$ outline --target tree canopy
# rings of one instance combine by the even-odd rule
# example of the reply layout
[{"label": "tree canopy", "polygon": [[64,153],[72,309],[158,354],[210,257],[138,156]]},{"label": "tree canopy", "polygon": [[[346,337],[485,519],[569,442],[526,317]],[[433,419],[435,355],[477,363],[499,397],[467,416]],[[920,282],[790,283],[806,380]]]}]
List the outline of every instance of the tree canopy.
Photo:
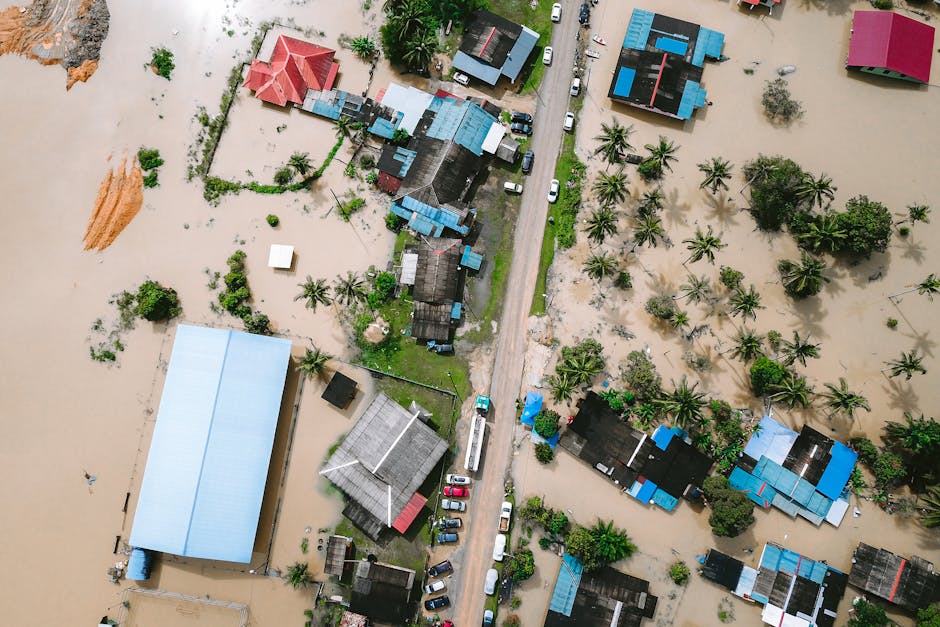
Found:
[{"label": "tree canopy", "polygon": [[729,483],[727,478],[721,475],[715,475],[705,479],[703,483],[703,491],[711,509],[709,522],[715,535],[727,537],[735,537],[740,534],[748,527],[755,522],[753,515],[754,504],[746,495],[732,488]]},{"label": "tree canopy", "polygon": [[134,310],[136,314],[150,321],[157,321],[168,320],[179,315],[182,311],[175,289],[165,287],[155,281],[147,280],[139,287],[136,297],[136,304]]}]

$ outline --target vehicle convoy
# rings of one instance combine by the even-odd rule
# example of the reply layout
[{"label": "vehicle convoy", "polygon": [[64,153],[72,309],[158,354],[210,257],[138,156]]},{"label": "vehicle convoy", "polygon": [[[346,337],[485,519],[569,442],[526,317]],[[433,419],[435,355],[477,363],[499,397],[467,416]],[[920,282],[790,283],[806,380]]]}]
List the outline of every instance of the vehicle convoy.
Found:
[{"label": "vehicle convoy", "polygon": [[503,533],[508,532],[511,520],[513,506],[511,502],[505,501],[502,503],[499,521],[499,532]]}]

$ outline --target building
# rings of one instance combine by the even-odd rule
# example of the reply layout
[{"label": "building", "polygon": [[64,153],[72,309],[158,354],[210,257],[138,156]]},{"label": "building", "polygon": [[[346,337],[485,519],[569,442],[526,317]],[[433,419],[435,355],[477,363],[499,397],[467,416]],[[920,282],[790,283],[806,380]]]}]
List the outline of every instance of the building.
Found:
[{"label": "building", "polygon": [[428,498],[416,492],[447,451],[447,443],[419,418],[421,412],[410,413],[382,392],[371,403],[320,472],[347,495],[351,501],[343,514],[374,540],[385,529],[393,529],[404,534],[422,509]]},{"label": "building", "polygon": [[545,621],[544,627],[640,627],[644,618],[653,618],[658,598],[649,593],[649,582],[626,574],[607,566],[593,572],[584,572],[582,564],[575,556],[564,554]]},{"label": "building", "polygon": [[731,486],[743,492],[756,504],[766,509],[774,505],[794,518],[798,515],[818,526],[824,521],[838,527],[848,508],[847,485],[857,459],[857,453],[808,426],[804,426],[799,434],[767,416],[762,419],[758,428],[745,447],[743,456],[728,478]]},{"label": "building", "polygon": [[130,546],[182,556],[245,563],[251,560],[291,348],[288,340],[233,331],[180,324],[177,328],[129,540]]},{"label": "building", "polygon": [[308,89],[300,106],[301,110],[335,121],[345,117],[362,125],[367,132],[384,139],[391,139],[403,119],[403,113],[382,104],[370,98],[335,89],[327,90]]},{"label": "building", "polygon": [[868,73],[922,83],[929,83],[935,29],[931,26],[899,14],[886,11],[856,11],[854,15],[846,67]]},{"label": "building", "polygon": [[440,238],[427,238],[421,237],[416,246],[417,262],[413,289],[414,309],[412,324],[412,336],[420,340],[432,340],[446,342],[450,337],[452,322],[459,321],[461,312],[458,298],[459,284],[459,265],[461,258],[461,240]]},{"label": "building", "polygon": [[848,576],[823,562],[813,560],[773,543],[767,543],[763,549],[757,570],[750,568],[739,560],[711,548],[705,558],[702,571],[703,577],[727,589],[737,596],[763,605],[762,617],[763,623],[779,627],[834,627],[838,605],[845,592]]},{"label": "building", "polygon": [[361,560],[357,563],[354,577],[353,588],[349,606],[351,611],[367,616],[373,621],[397,625],[404,624],[413,613],[408,611],[412,587],[415,582],[415,571],[410,569],[375,561]]},{"label": "building", "polygon": [[334,50],[282,34],[277,37],[272,53],[267,60],[261,58],[261,54],[253,60],[243,86],[254,91],[256,97],[266,102],[284,107],[289,101],[299,106],[304,102],[308,89],[319,90],[331,90],[340,66],[334,60]]},{"label": "building", "polygon": [[701,83],[705,58],[721,59],[724,40],[724,34],[694,24],[641,9],[634,9],[625,35],[608,96],[613,100],[682,120],[691,118],[695,109],[706,104],[706,92]]},{"label": "building", "polygon": [[357,382],[338,371],[333,374],[328,384],[321,395],[321,398],[339,409],[346,409],[355,397],[357,390]]},{"label": "building", "polygon": [[852,557],[852,565],[849,575],[848,583],[870,594],[911,612],[915,612],[932,604],[940,602],[940,573],[934,571],[933,563],[916,556],[905,559],[885,549],[878,549],[860,542]]},{"label": "building", "polygon": [[324,568],[324,572],[329,575],[334,575],[339,577],[343,576],[347,562],[353,559],[354,551],[354,544],[352,538],[340,535],[332,535],[328,540],[326,550]]},{"label": "building", "polygon": [[477,10],[472,16],[466,27],[461,45],[452,62],[453,68],[490,85],[495,85],[503,75],[515,83],[539,39],[539,34],[523,25],[517,24],[486,10]]}]

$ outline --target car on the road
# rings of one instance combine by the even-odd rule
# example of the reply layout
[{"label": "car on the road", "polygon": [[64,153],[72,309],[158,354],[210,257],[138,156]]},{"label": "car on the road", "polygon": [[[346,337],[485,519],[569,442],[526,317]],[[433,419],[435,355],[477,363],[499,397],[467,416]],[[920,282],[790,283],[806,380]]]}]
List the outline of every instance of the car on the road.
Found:
[{"label": "car on the road", "polygon": [[553,3],[551,11],[551,21],[555,22],[559,22],[561,18],[562,12],[562,5],[559,3]]},{"label": "car on the road", "polygon": [[454,571],[452,564],[447,560],[446,560],[434,565],[428,569],[428,575],[431,577],[437,577]]},{"label": "car on the road", "polygon": [[494,614],[492,610],[486,609],[484,612],[482,624],[483,627],[487,627],[494,624]]},{"label": "car on the road", "polygon": [[550,45],[544,48],[542,60],[545,65],[551,65],[553,57],[553,49]]},{"label": "car on the road", "polygon": [[429,599],[424,602],[424,606],[427,611],[431,611],[450,606],[450,601],[448,595],[442,595],[442,596]]},{"label": "car on the road", "polygon": [[522,163],[521,167],[524,174],[528,174],[531,172],[534,161],[534,152],[531,150],[527,150],[523,156]]},{"label": "car on the road", "polygon": [[452,533],[442,532],[437,534],[437,541],[442,544],[447,543],[451,543],[458,542],[459,538],[457,533]]},{"label": "car on the road", "polygon": [[446,499],[441,499],[441,507],[443,510],[458,511],[462,512],[466,510],[466,504],[465,502]]},{"label": "car on the road", "polygon": [[575,77],[572,82],[569,92],[571,96],[577,96],[580,94],[581,84],[581,78]]},{"label": "car on the road", "polygon": [[446,474],[446,483],[453,485],[471,485],[471,479],[466,476],[454,474]]},{"label": "car on the road", "polygon": [[441,518],[438,522],[438,527],[441,529],[462,528],[462,520],[459,518],[448,518],[444,517],[446,518]]},{"label": "car on the road", "polygon": [[469,496],[469,490],[465,487],[451,486],[447,486],[443,488],[443,492],[444,496],[453,497],[465,497]]},{"label": "car on the road", "polygon": [[520,122],[515,122],[510,125],[510,130],[514,133],[526,135],[532,135],[533,130],[531,125]]},{"label": "car on the road", "polygon": [[529,114],[523,112],[517,111],[513,111],[510,120],[512,122],[522,122],[528,124],[533,124],[533,117]]},{"label": "car on the road", "polygon": [[521,184],[510,182],[512,181],[505,181],[503,187],[505,192],[509,193],[520,194],[523,192],[523,187]]},{"label": "car on the road", "polygon": [[424,586],[424,592],[429,595],[439,592],[446,589],[446,582],[443,580],[438,580],[430,583]]},{"label": "car on the road", "polygon": [[566,132],[570,132],[573,130],[575,122],[575,115],[570,111],[566,113],[564,120],[563,127]]},{"label": "car on the road", "polygon": [[579,23],[583,25],[587,23],[589,19],[590,15],[590,8],[587,2],[581,4],[579,15]]},{"label": "car on the road", "polygon": [[550,185],[547,197],[549,203],[555,203],[558,199],[560,188],[560,184],[557,178],[550,181]]},{"label": "car on the road", "polygon": [[455,82],[465,86],[467,86],[469,82],[469,76],[465,74],[459,72],[455,72],[454,77],[453,76]]},{"label": "car on the road", "polygon": [[505,554],[505,550],[507,542],[507,538],[506,534],[497,534],[494,544],[494,548],[492,557],[494,561],[501,562]]},{"label": "car on the road", "polygon": [[495,594],[496,587],[499,577],[499,572],[495,569],[492,568],[487,571],[485,578],[484,590],[485,594],[490,595]]}]

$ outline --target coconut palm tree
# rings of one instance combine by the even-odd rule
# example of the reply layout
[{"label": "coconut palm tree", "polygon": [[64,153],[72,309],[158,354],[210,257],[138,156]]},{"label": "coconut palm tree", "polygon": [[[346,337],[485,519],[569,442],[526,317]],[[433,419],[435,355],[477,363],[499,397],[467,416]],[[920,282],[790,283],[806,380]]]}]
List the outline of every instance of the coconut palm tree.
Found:
[{"label": "coconut palm tree", "polygon": [[888,298],[891,299],[912,292],[917,291],[919,295],[926,295],[931,302],[935,294],[940,293],[940,279],[934,273],[930,273],[923,281],[912,288],[904,291],[889,295]]},{"label": "coconut palm tree", "polygon": [[705,392],[696,392],[697,382],[690,387],[684,375],[678,385],[674,385],[674,390],[655,401],[662,412],[671,415],[676,425],[683,429],[697,425],[703,420],[703,409],[707,404]]},{"label": "coconut palm tree", "polygon": [[677,301],[687,297],[691,302],[700,302],[706,299],[711,292],[711,288],[708,277],[704,275],[700,276],[689,274],[687,277],[687,282],[681,285],[679,289],[684,292],[683,296],[677,298]]},{"label": "coconut palm tree", "polygon": [[560,373],[556,375],[550,375],[546,380],[553,399],[557,403],[564,401],[571,401],[572,394],[576,385],[569,375],[564,373]]},{"label": "coconut palm tree", "polygon": [[710,161],[697,164],[698,169],[705,174],[705,177],[700,185],[701,189],[709,189],[714,195],[720,190],[727,190],[728,186],[724,181],[731,178],[731,171],[734,167],[728,161],[720,157],[712,157]]},{"label": "coconut palm tree", "polygon": [[640,199],[637,209],[639,215],[655,214],[663,208],[664,196],[661,186],[654,189],[644,192]]},{"label": "coconut palm tree", "polygon": [[815,252],[824,252],[835,253],[840,249],[847,234],[836,215],[827,213],[818,216],[808,224],[805,232],[800,233],[796,236],[800,243],[809,247]]},{"label": "coconut palm tree", "polygon": [[805,338],[801,338],[798,332],[793,331],[793,341],[782,340],[782,352],[784,357],[783,364],[788,367],[798,360],[805,368],[807,358],[819,358],[819,352],[820,344],[813,344],[809,342],[809,335]]},{"label": "coconut palm tree", "polygon": [[586,229],[589,239],[599,244],[603,243],[607,237],[617,233],[617,225],[618,217],[616,212],[609,208],[602,208],[593,212],[591,216],[587,221],[588,226]]},{"label": "coconut palm tree", "polygon": [[325,372],[327,363],[334,357],[314,346],[312,350],[308,348],[305,352],[298,365],[298,370],[309,378],[319,377]]},{"label": "coconut palm tree", "polygon": [[810,209],[817,204],[822,209],[824,201],[828,204],[834,199],[834,192],[838,190],[832,183],[832,179],[822,172],[818,177],[813,177],[811,173],[806,173],[801,183],[797,188],[796,193],[798,199],[804,202],[808,202]]},{"label": "coconut palm tree", "polygon": [[683,243],[688,244],[687,248],[691,253],[688,259],[683,263],[693,263],[705,258],[713,265],[715,258],[715,253],[725,246],[721,241],[719,237],[714,235],[710,224],[707,229],[707,233],[703,233],[697,227],[695,237],[683,240]]},{"label": "coconut palm tree", "polygon": [[349,138],[354,130],[353,127],[354,121],[350,117],[341,115],[335,122],[336,132],[337,138],[342,137]]},{"label": "coconut palm tree", "polygon": [[626,198],[627,184],[627,179],[626,175],[622,170],[618,170],[616,173],[612,174],[601,173],[598,179],[593,186],[593,190],[597,195],[599,201],[603,207],[608,207],[613,204],[621,202]]},{"label": "coconut palm tree", "polygon": [[870,405],[865,397],[850,391],[845,378],[840,377],[838,387],[830,383],[824,385],[829,390],[821,395],[826,399],[825,405],[829,412],[830,419],[836,413],[841,412],[845,413],[850,419],[854,420],[854,414],[857,409],[864,409],[869,412],[871,411]]},{"label": "coconut palm tree", "polygon": [[902,351],[901,356],[897,359],[886,362],[891,378],[905,375],[905,380],[910,380],[915,373],[926,374],[927,372],[923,365],[923,357],[918,355],[916,348],[908,353]]},{"label": "coconut palm tree", "polygon": [[770,386],[771,395],[769,396],[769,400],[785,403],[789,410],[798,405],[806,409],[810,404],[810,398],[813,393],[813,388],[807,384],[805,377],[797,375],[793,373],[788,373],[781,382]]},{"label": "coconut palm tree", "polygon": [[355,272],[348,271],[346,277],[342,277],[338,275],[333,288],[334,298],[343,304],[348,305],[357,302],[364,302],[367,298],[367,293],[364,282]]},{"label": "coconut palm tree", "polygon": [[922,524],[926,527],[931,528],[940,526],[940,486],[933,486],[928,488],[926,494],[922,496],[924,514],[921,520]]},{"label": "coconut palm tree", "polygon": [[912,227],[917,222],[922,222],[926,224],[930,222],[929,215],[931,211],[930,207],[926,205],[908,205],[908,216],[907,220]]},{"label": "coconut palm tree", "polygon": [[313,582],[313,577],[308,571],[308,564],[304,563],[296,562],[288,568],[287,572],[284,576],[285,583],[295,588],[306,588],[309,584]]},{"label": "coconut palm tree", "polygon": [[658,243],[657,238],[663,238],[664,232],[661,221],[656,215],[650,214],[645,214],[638,217],[637,224],[634,233],[634,240],[637,245],[648,245],[652,247],[656,247]]},{"label": "coconut palm tree", "polygon": [[732,317],[740,315],[745,319],[749,318],[756,319],[756,310],[765,308],[760,303],[761,299],[760,295],[756,290],[752,284],[746,292],[739,286],[730,297],[729,302],[730,308],[729,312]]},{"label": "coconut palm tree", "polygon": [[328,305],[333,301],[329,295],[329,288],[324,279],[318,279],[314,280],[310,275],[307,275],[305,281],[296,285],[302,288],[302,292],[294,297],[294,301],[304,299],[306,307],[316,311],[319,304]]},{"label": "coconut palm tree", "polygon": [[594,154],[601,154],[604,160],[609,164],[618,164],[623,162],[626,153],[633,150],[633,146],[629,143],[629,139],[633,132],[633,126],[623,126],[616,119],[612,119],[610,124],[602,123],[602,133],[593,139],[600,142],[599,147],[595,150]]},{"label": "coconut palm tree", "polygon": [[801,255],[801,263],[798,264],[789,260],[781,260],[778,264],[778,268],[784,288],[787,294],[795,298],[803,298],[817,294],[822,288],[823,284],[831,280],[823,274],[826,267],[822,260],[814,257],[803,251]]},{"label": "coconut palm tree", "polygon": [[677,310],[670,319],[670,323],[671,323],[674,329],[678,330],[688,325],[689,321],[688,314],[680,310]]},{"label": "coconut palm tree", "polygon": [[650,152],[650,156],[647,160],[656,163],[660,169],[672,171],[670,163],[677,160],[674,154],[679,147],[675,145],[672,141],[663,136],[660,136],[657,144],[647,144],[643,147]]},{"label": "coconut palm tree", "polygon": [[291,167],[300,177],[304,177],[311,170],[311,163],[308,153],[293,153],[290,157],[287,163],[288,167]]},{"label": "coconut palm tree", "polygon": [[625,531],[615,528],[613,521],[605,522],[599,520],[590,531],[594,541],[594,548],[597,556],[603,564],[610,564],[630,556],[635,552],[636,548]]},{"label": "coconut palm tree", "polygon": [[417,33],[409,40],[402,54],[402,60],[407,64],[409,68],[416,70],[423,74],[427,72],[427,68],[438,48],[438,41],[436,32],[432,30],[429,30]]},{"label": "coconut palm tree", "polygon": [[616,259],[605,252],[599,255],[595,254],[587,259],[583,267],[586,273],[592,278],[599,281],[608,275],[616,272],[618,268]]},{"label": "coconut palm tree", "polygon": [[763,346],[764,336],[756,333],[745,328],[738,330],[738,334],[734,340],[735,344],[732,354],[735,357],[746,363],[763,355]]}]

